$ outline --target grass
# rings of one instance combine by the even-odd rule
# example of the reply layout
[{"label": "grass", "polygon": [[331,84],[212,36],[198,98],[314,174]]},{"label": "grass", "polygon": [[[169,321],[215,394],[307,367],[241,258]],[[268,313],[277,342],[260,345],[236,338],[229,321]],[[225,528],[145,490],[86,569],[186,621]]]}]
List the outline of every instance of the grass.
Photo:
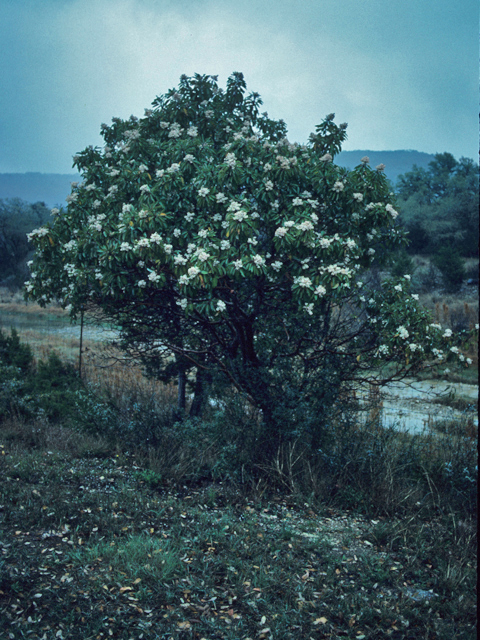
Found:
[{"label": "grass", "polygon": [[209,638],[241,639],[270,638],[475,638],[476,531],[474,514],[454,512],[432,486],[433,499],[413,504],[400,516],[378,516],[359,502],[344,500],[309,499],[304,494],[275,489],[253,491],[225,481],[193,481],[171,482],[150,468],[148,456],[112,449],[103,441],[46,424],[36,426],[37,441],[32,445],[27,436],[33,425],[16,424],[14,419],[0,426],[1,505],[0,618],[13,638]]}]

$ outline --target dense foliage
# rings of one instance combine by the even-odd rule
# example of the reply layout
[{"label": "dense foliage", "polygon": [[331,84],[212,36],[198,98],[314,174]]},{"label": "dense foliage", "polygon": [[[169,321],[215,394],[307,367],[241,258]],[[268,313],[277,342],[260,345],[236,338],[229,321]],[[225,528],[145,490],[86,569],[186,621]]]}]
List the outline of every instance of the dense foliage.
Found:
[{"label": "dense foliage", "polygon": [[76,391],[84,387],[73,366],[61,361],[57,354],[51,353],[46,360],[36,361],[29,345],[21,342],[18,333],[12,328],[10,335],[0,330],[0,421],[11,415],[28,419],[41,417],[49,421],[67,423],[75,407]]},{"label": "dense foliage", "polygon": [[[425,361],[439,361],[459,351],[451,342],[451,333],[432,323],[409,290],[409,275],[381,282],[370,277],[371,270],[405,240],[382,167],[370,168],[368,158],[352,171],[339,168],[332,161],[346,135],[346,125],[335,125],[333,114],[325,118],[305,145],[288,143],[285,124],[260,113],[261,100],[257,93],[247,94],[243,74],[235,73],[228,79],[226,92],[219,88],[215,76],[182,77],[178,88],[156,99],[143,118],[114,119],[111,126],[102,125],[105,148],[88,148],[74,158],[84,182],[74,185],[66,212],[54,211],[54,222],[29,234],[37,250],[26,292],[42,304],[59,297],[74,317],[84,308],[99,309],[119,328],[123,347],[160,371],[175,354],[177,370],[197,369],[197,382],[205,371],[219,376],[261,410],[266,426],[266,444],[275,443],[283,430],[291,434],[301,428],[311,434],[312,445],[318,445],[318,430],[345,384],[363,378],[377,383],[386,377],[400,377],[419,369]],[[389,364],[388,373],[382,373],[381,364]]]},{"label": "dense foliage", "polygon": [[30,204],[18,198],[0,200],[0,283],[14,287],[21,287],[29,273],[26,263],[32,252],[28,244],[27,233],[37,226],[45,223],[50,217],[50,210],[41,202]]},{"label": "dense foliage", "polygon": [[479,180],[478,165],[468,158],[461,158],[457,161],[451,153],[438,153],[430,164],[428,170],[414,166],[412,170],[399,177],[397,188],[399,199],[400,219],[409,232],[409,252],[414,253],[436,253],[441,247],[448,246],[459,252],[464,257],[478,257],[479,205]]}]

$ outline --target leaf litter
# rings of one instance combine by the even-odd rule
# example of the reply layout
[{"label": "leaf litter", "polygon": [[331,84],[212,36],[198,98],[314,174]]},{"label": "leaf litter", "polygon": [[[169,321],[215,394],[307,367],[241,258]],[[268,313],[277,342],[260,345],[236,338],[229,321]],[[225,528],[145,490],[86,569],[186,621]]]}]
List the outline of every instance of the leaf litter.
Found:
[{"label": "leaf litter", "polygon": [[[401,638],[442,637],[461,631],[466,639],[474,631],[475,611],[471,593],[463,592],[462,607],[454,612],[436,559],[420,557],[408,539],[401,548],[378,544],[374,533],[385,521],[346,511],[312,507],[288,495],[255,501],[217,485],[153,489],[138,480],[131,460],[120,462],[113,456],[107,460],[79,459],[58,462],[54,473],[50,464],[38,462],[35,475],[25,478],[14,477],[8,464],[4,464],[1,519],[0,566],[0,618],[10,630],[8,638],[162,638],[166,632],[173,638],[330,638],[342,637]],[[212,503],[212,487],[216,497]]]}]

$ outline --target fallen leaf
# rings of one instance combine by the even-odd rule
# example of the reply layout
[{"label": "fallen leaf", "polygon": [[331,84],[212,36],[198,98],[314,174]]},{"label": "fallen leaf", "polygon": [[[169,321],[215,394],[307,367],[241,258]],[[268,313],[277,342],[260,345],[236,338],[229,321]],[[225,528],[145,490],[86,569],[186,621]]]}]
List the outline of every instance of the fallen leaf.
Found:
[{"label": "fallen leaf", "polygon": [[185,622],[181,622],[177,623],[177,626],[182,629],[186,629],[190,628],[191,625],[190,622],[186,621]]},{"label": "fallen leaf", "polygon": [[314,624],[325,624],[327,623],[327,619],[324,617],[319,617],[321,618],[317,618],[313,623]]}]

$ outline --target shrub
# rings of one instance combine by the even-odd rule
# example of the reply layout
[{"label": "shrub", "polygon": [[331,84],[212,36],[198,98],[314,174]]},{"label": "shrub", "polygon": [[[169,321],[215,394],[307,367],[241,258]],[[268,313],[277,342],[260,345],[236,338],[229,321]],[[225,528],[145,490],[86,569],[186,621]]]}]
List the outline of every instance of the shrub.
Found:
[{"label": "shrub", "polygon": [[465,270],[464,261],[462,258],[458,249],[451,246],[444,246],[439,249],[433,257],[433,261],[436,267],[440,270],[445,288],[449,292],[456,292],[465,278]]},{"label": "shrub", "polygon": [[7,366],[12,366],[20,369],[21,373],[24,375],[28,374],[32,369],[34,361],[32,351],[28,344],[21,343],[17,331],[12,327],[10,336],[6,335],[0,328],[0,365]]}]

